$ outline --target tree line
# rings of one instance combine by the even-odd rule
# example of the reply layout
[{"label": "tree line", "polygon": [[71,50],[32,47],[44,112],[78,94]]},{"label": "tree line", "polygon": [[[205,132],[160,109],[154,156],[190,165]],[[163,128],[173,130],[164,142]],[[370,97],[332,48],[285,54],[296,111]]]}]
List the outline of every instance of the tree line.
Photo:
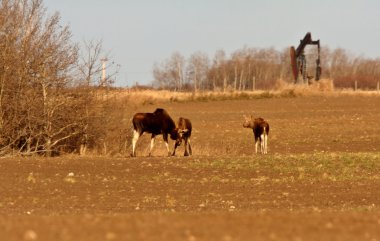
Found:
[{"label": "tree line", "polygon": [[[273,48],[251,48],[246,47],[234,51],[229,57],[224,50],[218,50],[212,58],[201,52],[197,52],[186,58],[178,52],[173,53],[168,59],[154,65],[153,69],[154,81],[154,86],[159,88],[176,90],[180,91],[185,90],[199,91],[197,90],[239,91],[261,89],[274,89],[277,80],[282,80],[291,83],[295,82],[291,73],[289,49],[287,48],[280,51]],[[380,77],[380,58],[372,59],[353,55],[343,48],[331,49],[326,46],[322,46],[321,51],[321,56],[322,78],[333,80],[335,88],[353,88],[356,80],[358,88],[365,89],[373,89],[377,88]],[[315,73],[316,47],[307,47],[306,50],[308,69],[311,73]]]}]

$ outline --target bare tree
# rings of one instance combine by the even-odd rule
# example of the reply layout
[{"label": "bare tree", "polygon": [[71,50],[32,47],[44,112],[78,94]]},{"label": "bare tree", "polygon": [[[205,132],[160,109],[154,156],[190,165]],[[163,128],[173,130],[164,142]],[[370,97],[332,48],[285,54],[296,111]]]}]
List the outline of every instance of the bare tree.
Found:
[{"label": "bare tree", "polygon": [[72,75],[77,59],[77,46],[70,41],[71,34],[67,26],[61,26],[58,13],[47,17],[41,0],[2,0],[1,9],[0,29],[2,41],[1,52],[2,59],[0,65],[1,72],[0,77],[0,97],[1,101],[0,110],[2,123],[1,132],[2,143],[0,148],[4,153],[9,148],[29,152],[43,152],[49,155],[60,148],[66,141],[79,133],[77,119],[82,115],[70,112],[63,113],[73,108],[77,109],[78,101],[72,99],[72,95],[68,90],[73,80]]},{"label": "bare tree", "polygon": [[166,88],[178,90],[182,89],[184,83],[184,79],[183,75],[185,66],[185,59],[179,52],[175,52],[168,60],[160,64],[156,63],[153,68],[154,83],[161,88]]},{"label": "bare tree", "polygon": [[247,49],[248,48],[244,48],[240,50],[238,50],[232,54],[232,60],[234,63],[234,88],[235,92],[237,90],[241,91],[244,87],[243,86],[245,81],[243,80],[246,70],[248,66],[249,55]]},{"label": "bare tree", "polygon": [[201,87],[202,89],[202,85],[207,85],[207,73],[209,69],[209,61],[208,57],[205,53],[199,52],[197,52],[190,56],[190,58],[188,62],[187,73],[189,80],[192,80],[193,84],[193,88],[194,92],[197,92]]},{"label": "bare tree", "polygon": [[[207,55],[200,56],[199,52],[191,55],[187,62],[186,68],[187,72],[186,78],[179,78],[181,71],[184,67],[184,61],[178,62],[174,56],[160,65],[155,65],[154,70],[155,81],[162,88],[178,89],[178,83],[188,83],[196,92],[200,89],[211,89],[215,90],[222,89],[225,91],[229,89],[243,91],[247,89],[272,89],[278,79],[291,83],[292,77],[289,53],[289,48],[279,51],[273,48],[252,48],[244,47],[232,53],[228,58],[223,50],[218,50],[215,54],[211,65],[206,61],[201,62],[201,59],[207,59]],[[378,68],[380,60],[354,56],[344,49],[340,49],[330,50],[326,45],[321,48],[321,56],[322,78],[329,78],[334,80],[335,87],[341,87],[346,88],[352,86],[353,82],[357,82],[361,88],[372,89],[377,88],[378,82],[380,78]],[[306,49],[309,66],[309,77],[313,77],[316,64],[315,60],[316,48]],[[207,73],[200,73],[201,70]]]},{"label": "bare tree", "polygon": [[215,90],[215,86],[219,84],[219,85],[223,90],[223,92],[225,92],[227,88],[227,79],[228,79],[226,67],[226,55],[224,50],[217,50],[214,57],[213,65],[211,68],[215,73],[214,75],[217,80],[214,81],[216,82],[214,88]]},{"label": "bare tree", "polygon": [[[118,72],[119,65],[116,65],[116,69],[114,67],[115,63],[112,61],[104,67],[104,59],[111,59],[108,54],[105,54],[102,45],[102,40],[95,41],[84,41],[83,46],[77,68],[79,72],[77,81],[80,87],[77,90],[83,100],[83,117],[80,123],[81,133],[79,142],[80,144],[79,152],[82,156],[86,154],[88,147],[94,147],[96,144],[96,140],[105,140],[106,129],[102,123],[105,123],[110,116],[105,109],[107,105],[105,103],[109,98],[99,98],[98,94],[101,93],[96,87],[109,87],[113,82],[113,78]],[[104,76],[104,68],[110,69],[108,76]]]},{"label": "bare tree", "polygon": [[78,64],[78,68],[80,76],[80,81],[79,85],[91,86],[95,84],[95,79],[100,79],[100,75],[102,71],[102,65],[100,61],[102,57],[102,41],[98,40],[98,41],[91,40],[93,41],[84,41],[83,44],[82,52],[80,56],[80,60]]}]

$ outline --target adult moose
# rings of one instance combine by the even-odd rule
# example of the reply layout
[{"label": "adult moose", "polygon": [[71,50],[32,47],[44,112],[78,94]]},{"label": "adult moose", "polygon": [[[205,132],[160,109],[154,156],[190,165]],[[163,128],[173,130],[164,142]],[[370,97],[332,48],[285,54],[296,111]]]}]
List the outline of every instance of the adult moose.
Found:
[{"label": "adult moose", "polygon": [[255,142],[255,148],[256,154],[258,151],[258,144],[260,144],[260,152],[264,154],[267,154],[267,143],[269,131],[269,124],[262,118],[254,118],[251,114],[250,118],[245,116],[244,115],[245,121],[243,124],[244,129],[245,128],[249,128],[253,129],[254,138]]},{"label": "adult moose", "polygon": [[190,140],[192,129],[192,125],[190,120],[182,117],[180,117],[178,121],[177,127],[176,129],[178,134],[177,139],[175,143],[174,149],[172,155],[173,157],[175,154],[176,148],[181,145],[182,141],[183,139],[185,148],[184,156],[187,156],[192,155],[192,150],[190,142]]},{"label": "adult moose", "polygon": [[151,141],[149,155],[150,157],[154,145],[155,137],[158,135],[162,134],[168,151],[168,156],[170,156],[170,152],[168,142],[168,136],[169,134],[171,139],[176,140],[178,135],[175,123],[166,110],[158,108],[152,113],[137,113],[134,115],[132,120],[134,131],[132,142],[133,148],[132,152],[132,156],[135,157],[136,155],[136,144],[139,138],[144,132],[151,133]]}]

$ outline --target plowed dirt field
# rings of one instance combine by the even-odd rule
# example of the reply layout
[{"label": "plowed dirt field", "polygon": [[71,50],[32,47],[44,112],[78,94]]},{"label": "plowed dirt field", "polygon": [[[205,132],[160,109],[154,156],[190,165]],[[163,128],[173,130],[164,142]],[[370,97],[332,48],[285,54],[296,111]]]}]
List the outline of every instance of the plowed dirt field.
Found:
[{"label": "plowed dirt field", "polygon": [[[153,112],[156,107],[166,108],[173,118],[186,117],[192,120],[193,126],[192,138],[193,156],[183,157],[183,146],[178,150],[176,157],[165,157],[166,150],[161,137],[157,138],[152,157],[147,157],[150,135],[145,135],[139,140],[136,159],[123,154],[110,157],[88,157],[68,156],[53,158],[0,158],[0,240],[237,240],[380,240],[380,96],[343,95],[345,96],[281,98],[178,103],[142,106],[138,112]],[[270,123],[268,155],[255,154],[252,130],[242,128],[244,114],[263,117]]]}]

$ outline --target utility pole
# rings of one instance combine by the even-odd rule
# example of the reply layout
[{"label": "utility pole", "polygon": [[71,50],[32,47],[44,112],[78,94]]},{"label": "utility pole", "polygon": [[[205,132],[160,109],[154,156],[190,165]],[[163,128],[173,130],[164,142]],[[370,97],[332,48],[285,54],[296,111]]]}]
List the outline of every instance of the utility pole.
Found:
[{"label": "utility pole", "polygon": [[108,60],[107,58],[103,58],[101,59],[102,63],[102,73],[101,86],[104,86],[105,88],[106,84],[106,65]]}]

